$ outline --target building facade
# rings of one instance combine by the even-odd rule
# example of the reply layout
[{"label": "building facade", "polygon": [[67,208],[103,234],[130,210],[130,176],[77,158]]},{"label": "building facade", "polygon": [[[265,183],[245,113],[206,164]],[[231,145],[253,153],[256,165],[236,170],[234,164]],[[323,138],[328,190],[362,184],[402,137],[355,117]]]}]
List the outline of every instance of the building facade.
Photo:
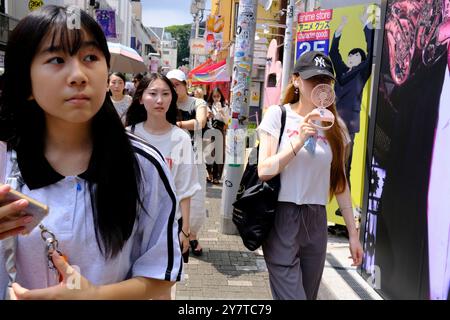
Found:
[{"label": "building facade", "polygon": [[165,28],[157,27],[148,27],[147,29],[150,35],[151,44],[156,51],[152,59],[158,59],[159,61],[160,70],[164,73],[169,70],[177,68],[177,56],[178,52],[177,47],[177,41],[173,38],[171,33],[166,31]]}]

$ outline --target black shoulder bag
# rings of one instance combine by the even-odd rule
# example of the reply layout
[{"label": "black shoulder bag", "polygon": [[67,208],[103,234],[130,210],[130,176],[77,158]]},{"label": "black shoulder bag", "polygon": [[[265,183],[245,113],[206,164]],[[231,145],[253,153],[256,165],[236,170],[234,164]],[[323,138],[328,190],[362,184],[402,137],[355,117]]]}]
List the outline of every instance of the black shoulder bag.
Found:
[{"label": "black shoulder bag", "polygon": [[[279,174],[268,181],[260,181],[257,168],[258,164],[259,146],[251,151],[249,158],[257,161],[249,162],[246,167],[240,185],[236,200],[233,204],[233,208],[232,221],[236,226],[246,248],[253,251],[260,247],[263,242],[267,237],[271,229],[273,224],[280,186],[280,178]],[[280,106],[282,111],[281,120],[281,125],[278,146],[279,148],[286,121],[286,110],[284,106]]]}]

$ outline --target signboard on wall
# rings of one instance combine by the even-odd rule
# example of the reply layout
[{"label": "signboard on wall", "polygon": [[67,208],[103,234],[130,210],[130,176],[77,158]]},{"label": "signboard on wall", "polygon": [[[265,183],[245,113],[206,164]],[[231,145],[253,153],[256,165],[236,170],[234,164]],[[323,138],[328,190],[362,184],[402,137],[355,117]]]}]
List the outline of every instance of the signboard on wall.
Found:
[{"label": "signboard on wall", "polygon": [[204,38],[194,38],[196,39],[191,39],[190,44],[190,53],[194,55],[205,55],[206,53],[206,42]]},{"label": "signboard on wall", "polygon": [[206,20],[206,28],[204,36],[206,42],[205,45],[205,49],[207,54],[212,55],[215,51],[217,52],[221,50],[223,42],[224,17],[220,16],[213,15],[209,15]]},{"label": "signboard on wall", "polygon": [[99,26],[101,26],[106,38],[115,38],[117,37],[116,30],[116,22],[115,11],[113,10],[96,10],[95,13],[97,22],[101,25]]},{"label": "signboard on wall", "polygon": [[33,11],[43,6],[44,5],[44,1],[42,0],[29,0],[28,3],[28,9],[31,11]]},{"label": "signboard on wall", "polygon": [[333,16],[333,10],[321,10],[310,12],[303,12],[298,15],[296,58],[297,59],[304,53],[310,51],[320,51],[328,54],[330,31],[330,22]]},{"label": "signboard on wall", "polygon": [[250,97],[249,106],[255,106],[259,107],[260,105],[261,86],[261,82],[251,82],[250,87]]}]

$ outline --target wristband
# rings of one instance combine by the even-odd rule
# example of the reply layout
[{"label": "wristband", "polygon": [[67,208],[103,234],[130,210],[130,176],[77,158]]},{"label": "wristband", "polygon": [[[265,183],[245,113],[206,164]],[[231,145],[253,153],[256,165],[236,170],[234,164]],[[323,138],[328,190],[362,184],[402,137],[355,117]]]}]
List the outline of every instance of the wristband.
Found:
[{"label": "wristband", "polygon": [[190,234],[191,233],[187,233],[187,234],[182,230],[184,229],[181,229],[181,233],[187,238],[189,238]]},{"label": "wristband", "polygon": [[296,155],[296,153],[292,144],[292,142],[293,141],[289,140],[292,150],[292,151],[294,154],[295,157]]}]

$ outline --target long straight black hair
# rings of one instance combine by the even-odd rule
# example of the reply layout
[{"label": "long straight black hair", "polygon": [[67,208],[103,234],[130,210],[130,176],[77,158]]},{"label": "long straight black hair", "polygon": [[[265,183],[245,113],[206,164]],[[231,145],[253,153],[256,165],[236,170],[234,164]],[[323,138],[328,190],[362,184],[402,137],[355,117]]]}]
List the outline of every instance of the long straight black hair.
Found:
[{"label": "long straight black hair", "polygon": [[178,96],[171,81],[165,76],[161,74],[157,73],[153,73],[149,76],[144,78],[140,81],[133,98],[132,104],[130,106],[126,114],[126,126],[134,125],[138,123],[143,122],[147,120],[147,112],[144,105],[140,102],[144,92],[151,83],[157,79],[164,81],[168,86],[170,90],[172,97],[170,105],[168,110],[166,113],[166,120],[170,123],[174,125],[176,124],[177,116],[178,111],[176,101],[177,103]]},{"label": "long straight black hair", "polygon": [[220,101],[223,107],[224,105],[225,107],[225,98],[223,94],[219,88],[220,87],[215,87],[211,92],[209,96],[208,95],[208,100],[207,102],[209,106],[212,106],[214,102],[213,95],[217,93],[221,96]]},{"label": "long straight black hair", "polygon": [[[81,47],[85,38],[83,31],[91,37],[104,55],[109,68],[110,56],[106,39],[100,26],[84,11],[80,12],[81,29],[69,29],[67,20],[73,18],[67,8],[49,5],[31,13],[20,21],[10,36],[5,55],[5,82],[0,105],[0,140],[8,142],[8,149],[27,149],[34,145],[34,150],[44,153],[46,124],[44,112],[35,100],[27,101],[32,92],[30,72],[32,61],[43,39],[50,35],[53,45],[61,46],[66,54],[75,55]],[[121,250],[131,235],[140,203],[139,194],[141,179],[139,166],[130,142],[119,118],[105,90],[105,99],[102,106],[91,122],[93,149],[90,166],[95,182],[89,183],[97,244],[106,259],[116,256]]]}]

